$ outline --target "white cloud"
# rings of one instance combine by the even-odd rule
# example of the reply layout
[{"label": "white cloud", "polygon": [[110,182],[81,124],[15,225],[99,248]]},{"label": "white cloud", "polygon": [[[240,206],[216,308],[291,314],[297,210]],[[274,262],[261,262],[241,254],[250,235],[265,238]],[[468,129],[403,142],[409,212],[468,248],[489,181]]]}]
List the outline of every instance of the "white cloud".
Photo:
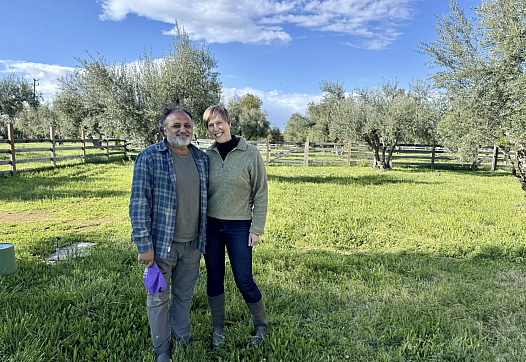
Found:
[{"label": "white cloud", "polygon": [[[268,44],[273,41],[289,42],[292,37],[284,30],[285,26],[292,25],[314,31],[322,31],[353,36],[359,39],[352,42],[357,46],[373,49],[381,49],[395,40],[401,33],[395,29],[402,27],[414,14],[413,4],[421,0],[281,0],[183,0],[100,0],[102,7],[101,20],[123,21],[129,13],[170,24],[177,20],[185,29],[193,40],[203,40],[222,43],[233,42]],[[171,35],[174,29],[163,32]]]},{"label": "white cloud", "polygon": [[38,83],[37,90],[43,93],[44,98],[49,100],[52,99],[57,89],[58,83],[58,79],[63,76],[65,76],[73,72],[75,68],[38,63],[8,60],[0,60],[0,74],[7,74],[13,72],[22,77],[32,80],[37,79]]},{"label": "white cloud", "polygon": [[[242,96],[248,93],[256,95],[262,99],[263,103],[263,109],[266,109],[268,113],[268,118],[271,123],[277,126],[283,131],[288,120],[293,113],[298,112],[304,114],[310,101],[319,101],[324,94],[284,93],[277,90],[269,91],[263,91],[253,88],[247,87],[245,88],[223,88],[223,97],[228,98],[235,96]],[[7,60],[0,60],[0,75],[14,72],[18,75],[26,78],[32,80],[33,78],[38,79],[39,85],[36,89],[43,93],[45,99],[51,100],[57,90],[58,80],[61,76],[65,76],[73,72],[74,68],[55,65]]]},{"label": "white cloud", "polygon": [[285,126],[291,115],[296,112],[304,114],[307,109],[308,103],[312,101],[317,102],[321,100],[323,94],[285,93],[276,90],[270,91],[263,91],[248,87],[246,88],[223,88],[223,97],[227,99],[234,96],[242,96],[248,93],[258,96],[263,102],[262,108],[266,110],[268,114],[268,120],[273,124],[279,127],[281,131],[284,131]]}]

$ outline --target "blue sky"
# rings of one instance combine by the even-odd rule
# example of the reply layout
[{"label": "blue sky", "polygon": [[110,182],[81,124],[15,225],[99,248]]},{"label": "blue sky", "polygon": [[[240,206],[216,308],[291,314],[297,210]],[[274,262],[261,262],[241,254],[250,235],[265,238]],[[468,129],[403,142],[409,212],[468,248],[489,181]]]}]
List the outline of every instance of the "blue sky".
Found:
[{"label": "blue sky", "polygon": [[[365,87],[375,87],[382,78],[389,80],[397,79],[403,88],[416,78],[425,79],[434,71],[423,64],[427,57],[414,51],[421,41],[428,42],[436,39],[435,16],[449,12],[449,2],[445,0],[156,0],[18,0],[2,0],[0,4],[0,76],[13,71],[23,77],[39,79],[39,89],[48,100],[53,97],[58,78],[70,72],[78,63],[75,58],[85,58],[88,52],[92,54],[100,53],[111,63],[129,62],[137,60],[145,49],[151,50],[156,57],[168,50],[175,21],[182,25],[197,45],[204,40],[217,60],[224,96],[242,95],[248,92],[258,95],[262,100],[270,121],[283,130],[292,112],[304,113],[309,101],[318,101],[322,95],[319,86],[321,81],[341,81],[348,91]],[[460,6],[465,9],[482,4],[480,0],[459,0]]]}]

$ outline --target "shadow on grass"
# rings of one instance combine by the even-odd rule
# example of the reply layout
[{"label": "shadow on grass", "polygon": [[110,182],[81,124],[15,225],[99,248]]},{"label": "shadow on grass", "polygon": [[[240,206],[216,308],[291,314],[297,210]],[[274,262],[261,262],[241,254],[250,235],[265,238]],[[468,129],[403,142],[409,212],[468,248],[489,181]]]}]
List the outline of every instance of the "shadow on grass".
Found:
[{"label": "shadow on grass", "polygon": [[[345,355],[353,356],[352,361],[423,360],[465,361],[488,360],[499,354],[506,360],[514,360],[513,353],[521,353],[523,349],[513,327],[521,328],[521,290],[502,289],[507,285],[506,273],[513,267],[516,278],[522,277],[517,264],[501,264],[491,261],[446,258],[417,254],[360,253],[344,254],[335,251],[264,248],[257,251],[254,259],[255,277],[267,305],[270,334],[267,344],[260,348],[246,348],[252,329],[248,309],[235,285],[229,266],[226,277],[226,336],[224,348],[213,350],[210,346],[211,329],[207,303],[205,270],[202,264],[192,304],[192,343],[185,350],[173,349],[175,360],[199,361],[230,360],[262,360],[271,355],[275,360],[296,361],[346,360]],[[64,360],[71,360],[74,349],[79,351],[79,360],[91,360],[88,355],[91,349],[98,353],[106,352],[106,360],[123,360],[122,351],[127,354],[125,360],[132,361],[140,360],[134,353],[151,353],[144,302],[145,294],[135,252],[109,243],[103,248],[96,247],[90,256],[51,267],[35,261],[21,260],[19,276],[5,277],[0,288],[0,299],[9,302],[0,321],[9,333],[0,334],[0,345],[12,345],[10,338],[29,312],[40,318],[42,334],[51,337],[40,340],[46,358],[51,358],[59,345],[65,352]],[[499,319],[517,317],[515,325],[499,331],[499,340],[494,338]],[[133,339],[133,348],[124,348],[118,343],[120,335]],[[107,340],[101,342],[96,333],[101,327],[108,331]],[[23,341],[8,352],[24,347]]]},{"label": "shadow on grass", "polygon": [[[128,190],[119,191],[113,190],[109,187],[100,187],[96,189],[88,189],[84,186],[89,185],[93,182],[93,178],[100,178],[99,174],[96,169],[88,168],[81,165],[76,165],[72,167],[64,166],[53,169],[45,170],[45,172],[37,171],[26,172],[15,177],[8,176],[0,177],[0,200],[5,201],[26,201],[46,198],[51,199],[76,197],[81,198],[97,198],[120,197],[129,194]],[[109,186],[112,181],[107,179]]]},{"label": "shadow on grass", "polygon": [[430,169],[429,167],[421,166],[397,166],[395,165],[394,169],[395,173],[397,170],[406,172],[421,173],[437,172],[446,171],[449,173],[456,173],[464,175],[484,177],[506,177],[511,176],[511,170],[506,170],[505,172],[499,171],[492,171],[488,168],[483,168],[476,171],[472,171],[469,167],[449,166],[435,166],[435,169]]},{"label": "shadow on grass", "polygon": [[371,185],[398,184],[430,184],[430,183],[422,181],[407,180],[391,177],[389,172],[376,175],[371,175],[355,177],[351,176],[347,177],[335,176],[285,176],[267,175],[269,181],[296,183],[309,183],[324,184],[324,183],[340,185],[349,185],[353,184],[366,186]]}]

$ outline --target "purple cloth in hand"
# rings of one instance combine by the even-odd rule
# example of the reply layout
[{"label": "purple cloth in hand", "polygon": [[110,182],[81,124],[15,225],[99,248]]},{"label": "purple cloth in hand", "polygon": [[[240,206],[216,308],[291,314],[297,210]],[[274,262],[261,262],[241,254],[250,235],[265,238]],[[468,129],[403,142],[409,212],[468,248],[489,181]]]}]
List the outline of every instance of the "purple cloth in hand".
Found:
[{"label": "purple cloth in hand", "polygon": [[156,263],[154,261],[153,264],[150,268],[146,267],[143,276],[143,281],[146,288],[149,294],[156,294],[159,290],[162,291],[166,290],[167,286],[166,282]]}]

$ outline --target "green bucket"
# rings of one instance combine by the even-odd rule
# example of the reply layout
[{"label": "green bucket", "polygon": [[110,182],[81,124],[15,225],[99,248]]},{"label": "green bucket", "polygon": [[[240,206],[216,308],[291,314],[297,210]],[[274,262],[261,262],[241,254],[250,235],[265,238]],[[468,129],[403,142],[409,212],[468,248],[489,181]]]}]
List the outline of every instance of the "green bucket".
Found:
[{"label": "green bucket", "polygon": [[9,243],[0,244],[0,275],[5,274],[12,274],[18,272],[18,268],[16,263],[14,245]]}]

